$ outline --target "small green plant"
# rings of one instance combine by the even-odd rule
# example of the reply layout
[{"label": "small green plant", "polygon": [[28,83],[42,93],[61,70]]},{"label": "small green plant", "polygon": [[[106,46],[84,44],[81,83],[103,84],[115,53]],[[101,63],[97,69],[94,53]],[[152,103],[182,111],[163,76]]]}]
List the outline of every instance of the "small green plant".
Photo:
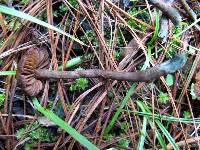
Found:
[{"label": "small green plant", "polygon": [[80,79],[76,79],[75,83],[71,85],[69,90],[72,92],[76,91],[85,90],[86,87],[87,89],[88,85],[88,79],[84,78],[78,78]]},{"label": "small green plant", "polygon": [[122,53],[122,51],[116,51],[115,50],[114,55],[115,60],[119,61]]},{"label": "small green plant", "polygon": [[67,6],[62,3],[59,7],[59,9],[53,11],[53,16],[55,17],[59,17],[64,15],[68,10]]},{"label": "small green plant", "polygon": [[68,9],[67,8],[63,3],[59,6],[59,11],[63,13],[66,13]]},{"label": "small green plant", "polygon": [[[78,78],[80,79],[76,79],[75,82],[76,83],[71,84],[70,89],[68,89],[72,92],[83,90],[85,90],[88,86],[88,82],[89,84],[88,79],[84,78]],[[79,70],[84,70],[81,68],[77,68],[76,70],[78,71]]]},{"label": "small green plant", "polygon": [[75,8],[78,8],[79,6],[76,0],[68,0],[71,5]]},{"label": "small green plant", "polygon": [[50,133],[49,133],[47,128],[41,127],[40,127],[38,122],[34,122],[30,128],[29,125],[24,125],[26,126],[18,130],[17,131],[17,139],[23,140],[25,138],[29,137],[31,142],[33,143],[37,143],[39,141],[46,142],[50,142],[50,141],[53,137],[54,136]]},{"label": "small green plant", "polygon": [[114,95],[112,91],[108,91],[108,96],[111,100],[114,96]]},{"label": "small green plant", "polygon": [[98,45],[94,32],[92,30],[88,30],[84,33],[86,34],[82,36],[81,39],[83,42],[88,44],[88,42],[87,38],[88,38],[90,42],[91,42],[93,46],[97,46]]},{"label": "small green plant", "polygon": [[126,139],[122,139],[118,142],[119,144],[122,148],[118,149],[120,150],[123,150],[127,148],[128,148],[130,141]]},{"label": "small green plant", "polygon": [[160,92],[158,96],[158,102],[162,104],[166,104],[168,102],[169,98],[169,97],[168,93]]},{"label": "small green plant", "polygon": [[4,20],[4,23],[8,26],[8,30],[11,31],[16,30],[20,28],[22,24],[19,22],[21,21],[19,21],[15,18],[12,16],[6,16]]},{"label": "small green plant", "polygon": [[31,146],[29,145],[31,144],[26,144],[25,146],[25,150],[32,150]]},{"label": "small green plant", "polygon": [[121,125],[121,131],[122,133],[126,133],[127,132],[129,127],[126,122],[122,122]]},{"label": "small green plant", "polygon": [[[138,11],[135,7],[131,7],[133,8],[129,9],[128,13],[132,16],[134,16],[139,19],[140,19],[145,22],[148,23],[150,19],[150,17],[147,11],[145,10],[140,10],[140,7]],[[144,31],[148,28],[147,27],[139,23],[132,19],[130,19],[129,21],[128,19],[128,24],[132,27],[138,29],[142,31]]]},{"label": "small green plant", "polygon": [[186,111],[184,111],[183,114],[184,118],[186,119],[190,118],[190,112]]},{"label": "small green plant", "polygon": [[1,108],[4,104],[5,98],[5,94],[4,93],[0,93],[0,106]]},{"label": "small green plant", "polygon": [[[174,36],[178,35],[179,33],[183,31],[183,28],[188,26],[189,25],[185,22],[182,22],[181,25],[181,27],[174,26],[172,29],[172,32]],[[176,52],[177,51],[176,48],[172,47],[174,46],[170,46],[166,54],[167,59],[168,58],[171,58]],[[171,45],[173,45],[180,46],[181,42],[180,43],[181,36],[180,36],[176,38],[172,38],[171,43]]]},{"label": "small green plant", "polygon": [[30,0],[21,0],[21,3],[24,5],[28,5],[29,1]]}]

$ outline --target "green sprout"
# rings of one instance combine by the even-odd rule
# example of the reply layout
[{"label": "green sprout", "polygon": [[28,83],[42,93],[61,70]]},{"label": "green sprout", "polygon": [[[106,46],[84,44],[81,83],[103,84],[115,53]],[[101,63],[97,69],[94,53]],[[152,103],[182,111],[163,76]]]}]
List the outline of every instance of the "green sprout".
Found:
[{"label": "green sprout", "polygon": [[168,102],[169,98],[169,97],[168,93],[160,92],[158,96],[158,102],[162,104],[166,104]]},{"label": "green sprout", "polygon": [[88,86],[88,79],[84,78],[78,78],[80,79],[76,79],[75,83],[71,85],[69,90],[72,92],[76,91],[85,90]]},{"label": "green sprout", "polygon": [[183,114],[184,118],[186,119],[190,118],[190,112],[186,111],[184,111]]},{"label": "green sprout", "polygon": [[4,93],[0,93],[0,106],[1,108],[4,104],[5,98],[5,94]]},{"label": "green sprout", "polygon": [[[88,83],[89,83],[88,79],[84,78],[78,78],[80,79],[76,79],[75,82],[76,83],[71,84],[69,90],[72,92],[84,90],[88,87]],[[81,68],[77,68],[76,70],[78,71],[79,70],[84,70]]]}]

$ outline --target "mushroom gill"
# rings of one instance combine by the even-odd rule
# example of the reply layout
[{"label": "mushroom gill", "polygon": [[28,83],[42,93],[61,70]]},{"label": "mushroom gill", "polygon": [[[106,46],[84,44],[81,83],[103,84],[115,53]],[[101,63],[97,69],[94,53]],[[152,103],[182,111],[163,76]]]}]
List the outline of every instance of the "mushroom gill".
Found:
[{"label": "mushroom gill", "polygon": [[44,48],[32,47],[26,51],[19,62],[17,72],[17,76],[18,84],[25,93],[30,96],[36,96],[42,90],[43,86],[42,82],[38,79],[35,76],[35,70],[40,69],[44,69],[48,67],[50,62],[49,61],[49,56],[47,50]]}]

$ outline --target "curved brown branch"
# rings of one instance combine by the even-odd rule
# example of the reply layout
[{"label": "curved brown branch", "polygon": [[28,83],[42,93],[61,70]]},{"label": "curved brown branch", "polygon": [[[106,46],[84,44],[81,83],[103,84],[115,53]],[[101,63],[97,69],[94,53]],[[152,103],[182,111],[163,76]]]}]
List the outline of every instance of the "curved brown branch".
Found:
[{"label": "curved brown branch", "polygon": [[186,1],[187,0],[179,0],[179,1],[182,5],[184,9],[186,12],[190,17],[191,18],[194,20],[198,19],[197,18],[197,16],[193,10],[191,9]]},{"label": "curved brown branch", "polygon": [[172,21],[174,25],[179,25],[179,23],[180,23],[182,19],[178,11],[174,8],[168,3],[167,3],[162,0],[149,0],[149,2],[159,9]]},{"label": "curved brown branch", "polygon": [[144,71],[132,72],[121,72],[105,70],[97,69],[92,69],[76,71],[64,71],[60,72],[56,71],[50,71],[42,69],[37,70],[36,69],[35,74],[37,78],[41,78],[50,79],[48,78],[55,79],[65,79],[72,78],[74,79],[82,77],[89,78],[100,78],[117,80],[126,81],[135,81],[146,82],[151,81],[157,78],[170,73],[174,73],[177,70],[183,67],[186,61],[186,59],[185,55],[175,55],[175,57],[163,63],[151,68]]}]

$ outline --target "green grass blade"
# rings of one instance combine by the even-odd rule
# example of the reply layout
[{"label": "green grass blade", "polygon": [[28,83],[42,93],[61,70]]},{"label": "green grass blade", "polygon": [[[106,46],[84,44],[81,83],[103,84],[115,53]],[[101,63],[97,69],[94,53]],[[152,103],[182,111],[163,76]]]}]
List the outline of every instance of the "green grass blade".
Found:
[{"label": "green grass blade", "polygon": [[99,148],[98,148],[89,141],[88,140],[88,139],[83,136],[79,133],[67,123],[61,119],[56,115],[52,112],[48,110],[43,108],[39,103],[37,99],[38,98],[33,97],[33,99],[32,97],[33,103],[36,109],[50,120],[52,121],[64,130],[69,134],[75,139],[88,149],[91,150],[99,150]]},{"label": "green grass blade", "polygon": [[[166,144],[161,135],[157,129],[156,125],[154,125],[155,135],[159,142],[163,150],[167,150],[168,149]],[[151,128],[153,128],[153,121],[150,119],[148,119],[149,125],[150,123]]]},{"label": "green grass blade", "polygon": [[118,117],[122,111],[124,107],[128,101],[136,86],[136,84],[133,84],[132,86],[127,93],[120,106],[117,110],[113,117],[112,118],[110,122],[106,128],[104,132],[105,137],[113,127],[115,122],[116,122],[116,121]]},{"label": "green grass blade", "polygon": [[157,125],[161,130],[165,136],[172,145],[174,149],[175,150],[179,150],[179,149],[176,143],[173,138],[170,134],[162,124],[159,120],[155,120],[155,121]]},{"label": "green grass blade", "polygon": [[[154,119],[159,120],[164,120],[170,122],[174,122],[181,123],[179,122],[184,123],[189,123],[194,124],[194,120],[195,122],[195,124],[200,124],[200,118],[193,118],[195,119],[191,118],[179,118],[171,116],[163,115],[154,114]],[[147,116],[148,118],[152,118],[152,113],[144,112],[139,112],[129,111],[131,112],[141,116]],[[126,111],[125,109],[124,111]]]},{"label": "green grass blade", "polygon": [[142,150],[144,145],[144,143],[146,136],[146,132],[147,122],[147,118],[145,117],[143,117],[142,130],[140,132],[140,136],[139,141],[137,145],[137,150]]},{"label": "green grass blade", "polygon": [[0,6],[0,12],[14,16],[19,17],[19,18],[27,20],[35,23],[50,29],[60,33],[70,38],[79,43],[83,45],[86,45],[83,42],[69,34],[63,31],[56,27],[38,19],[30,15],[20,11],[13,9],[15,8],[11,8],[1,5]]},{"label": "green grass blade", "polygon": [[0,76],[7,76],[16,75],[16,71],[0,71]]},{"label": "green grass blade", "polygon": [[177,38],[185,32],[191,28],[199,22],[200,22],[200,18],[196,20],[190,25],[185,29],[179,33],[174,36],[173,38]]},{"label": "green grass blade", "polygon": [[150,41],[150,42],[147,43],[148,46],[152,46],[152,45],[156,39],[158,35],[159,31],[159,28],[160,16],[159,10],[156,10],[156,17],[155,24],[155,28],[153,36]]},{"label": "green grass blade", "polygon": [[151,39],[147,44],[148,49],[147,53],[146,60],[141,70],[144,70],[148,67],[150,67],[149,61],[151,60],[151,52],[152,46],[158,35],[159,31],[159,27],[160,15],[158,10],[156,10],[156,15],[155,28],[154,33]]},{"label": "green grass blade", "polygon": [[[176,143],[173,138],[170,134],[162,124],[159,120],[155,120],[155,122],[157,125],[161,130],[167,139],[171,144],[173,146],[174,150],[179,150],[179,149]],[[146,112],[151,113],[150,109],[142,102],[140,101],[141,106],[142,104],[143,109],[147,110],[146,111]]]},{"label": "green grass blade", "polygon": [[[80,56],[73,58],[68,61],[67,62],[65,66],[66,69],[70,68],[74,66],[82,63],[83,62],[83,58]],[[61,71],[62,69],[62,65],[58,67],[58,70]]]},{"label": "green grass blade", "polygon": [[[167,150],[167,146],[161,135],[158,131],[156,127],[157,126],[154,127],[155,131],[156,135],[155,133],[157,139],[158,139],[159,142],[162,147],[163,150]],[[137,105],[139,106],[142,111],[142,113],[146,113],[148,111],[146,109],[147,107],[144,103],[140,101],[136,101]],[[153,123],[151,119],[148,119],[149,125],[150,123],[151,128],[153,128]],[[138,142],[143,142],[145,141],[141,141],[141,140]],[[147,116],[144,117],[149,118]],[[141,149],[144,147],[140,147]],[[152,114],[151,115],[152,117]]]},{"label": "green grass blade", "polygon": [[[143,120],[142,129],[140,132],[140,136],[139,141],[137,146],[137,150],[142,150],[144,145],[144,141],[146,136],[146,130],[147,122],[147,118],[144,116]],[[136,101],[137,105],[140,107],[143,112],[145,112],[146,111],[143,106],[141,102],[140,104],[140,101]]]}]

